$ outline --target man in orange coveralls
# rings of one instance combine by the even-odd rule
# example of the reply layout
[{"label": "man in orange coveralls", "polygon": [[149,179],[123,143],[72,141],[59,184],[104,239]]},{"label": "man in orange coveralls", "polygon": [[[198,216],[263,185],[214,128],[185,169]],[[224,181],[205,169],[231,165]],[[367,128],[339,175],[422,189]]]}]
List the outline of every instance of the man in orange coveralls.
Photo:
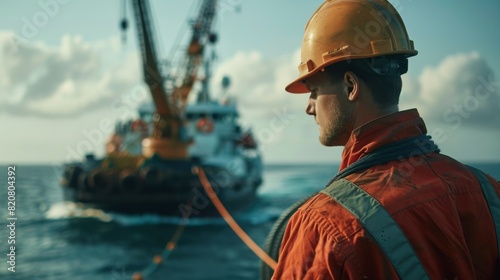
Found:
[{"label": "man in orange coveralls", "polygon": [[282,242],[278,263],[272,279],[500,279],[499,253],[497,236],[500,232],[500,184],[480,171],[466,166],[442,154],[427,134],[426,127],[416,109],[399,112],[397,107],[402,84],[400,76],[407,71],[407,58],[418,54],[408,36],[404,23],[394,7],[385,0],[330,0],[321,5],[307,23],[301,51],[300,76],[285,88],[290,93],[311,93],[306,108],[307,114],[313,116],[319,127],[319,141],[326,146],[344,146],[339,174],[319,193],[302,205],[289,220]]}]

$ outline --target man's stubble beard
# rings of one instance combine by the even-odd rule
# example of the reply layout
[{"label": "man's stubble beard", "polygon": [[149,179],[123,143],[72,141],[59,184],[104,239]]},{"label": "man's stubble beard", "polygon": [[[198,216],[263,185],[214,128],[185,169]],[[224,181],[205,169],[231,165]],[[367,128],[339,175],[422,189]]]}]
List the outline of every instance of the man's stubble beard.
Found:
[{"label": "man's stubble beard", "polygon": [[321,144],[325,146],[344,146],[349,138],[353,128],[353,116],[352,111],[349,104],[339,104],[332,114],[329,122],[326,127],[320,128],[320,134],[319,139]]}]

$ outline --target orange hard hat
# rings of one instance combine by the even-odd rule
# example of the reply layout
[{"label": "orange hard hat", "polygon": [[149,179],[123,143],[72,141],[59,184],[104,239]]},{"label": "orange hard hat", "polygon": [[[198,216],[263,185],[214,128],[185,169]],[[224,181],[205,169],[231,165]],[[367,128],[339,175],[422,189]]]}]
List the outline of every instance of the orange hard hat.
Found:
[{"label": "orange hard hat", "polygon": [[303,81],[329,65],[345,60],[397,55],[404,58],[416,55],[418,53],[414,48],[414,44],[409,38],[404,24],[397,10],[386,0],[326,0],[315,12],[306,25],[301,50],[301,62],[298,67],[300,76],[286,87],[286,91],[293,93],[305,93],[309,91]]}]

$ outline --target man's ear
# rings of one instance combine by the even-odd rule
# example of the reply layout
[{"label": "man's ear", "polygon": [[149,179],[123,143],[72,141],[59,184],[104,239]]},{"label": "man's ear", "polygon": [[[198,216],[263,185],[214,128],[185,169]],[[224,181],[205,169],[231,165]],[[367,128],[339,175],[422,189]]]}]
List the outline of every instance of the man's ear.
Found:
[{"label": "man's ear", "polygon": [[357,99],[360,93],[360,80],[358,76],[354,73],[350,71],[346,71],[344,75],[344,82],[346,94],[349,101],[353,101]]}]

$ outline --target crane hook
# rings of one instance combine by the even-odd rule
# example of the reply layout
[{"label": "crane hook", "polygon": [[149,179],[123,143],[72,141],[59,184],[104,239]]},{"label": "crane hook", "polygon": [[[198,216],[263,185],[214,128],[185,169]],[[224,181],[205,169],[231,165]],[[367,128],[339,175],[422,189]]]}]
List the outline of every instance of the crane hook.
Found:
[{"label": "crane hook", "polygon": [[123,0],[122,3],[122,15],[123,17],[120,23],[120,28],[122,31],[122,42],[125,43],[126,43],[127,36],[126,38],[126,32],[128,28],[128,22],[126,10],[126,1],[128,0]]}]

